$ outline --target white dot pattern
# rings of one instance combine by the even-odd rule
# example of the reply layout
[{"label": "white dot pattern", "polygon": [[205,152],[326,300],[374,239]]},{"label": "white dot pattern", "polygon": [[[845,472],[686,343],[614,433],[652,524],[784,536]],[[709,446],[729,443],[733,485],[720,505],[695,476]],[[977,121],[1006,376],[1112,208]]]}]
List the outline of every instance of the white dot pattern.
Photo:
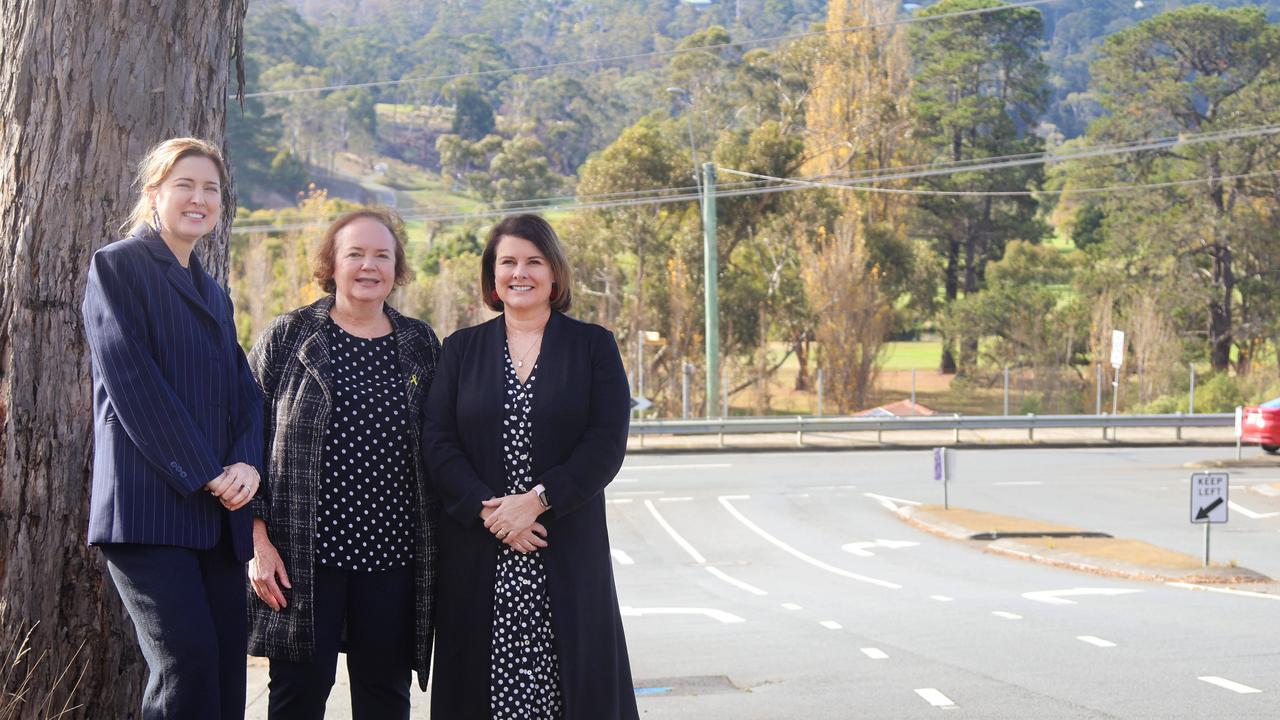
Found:
[{"label": "white dot pattern", "polygon": [[323,470],[318,493],[316,531],[317,563],[354,572],[406,567],[412,562],[414,529],[411,446],[403,386],[398,369],[394,334],[372,339],[353,337],[331,320],[327,325],[334,397],[323,453]]},{"label": "white dot pattern", "polygon": [[[491,713],[494,720],[556,720],[563,716],[563,703],[549,602],[546,592],[546,572],[539,550],[524,555],[503,544],[496,567],[493,634],[491,661]],[[537,369],[535,364],[524,384],[520,383],[507,348],[503,433],[503,448],[509,494],[527,492],[533,484],[532,476],[530,412]]]}]

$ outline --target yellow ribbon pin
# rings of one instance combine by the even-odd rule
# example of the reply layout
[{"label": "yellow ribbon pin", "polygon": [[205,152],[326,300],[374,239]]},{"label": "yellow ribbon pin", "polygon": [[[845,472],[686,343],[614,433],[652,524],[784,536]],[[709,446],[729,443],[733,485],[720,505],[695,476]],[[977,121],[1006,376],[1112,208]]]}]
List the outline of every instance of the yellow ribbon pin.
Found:
[{"label": "yellow ribbon pin", "polygon": [[418,384],[416,374],[415,374],[411,376],[410,381],[411,384],[416,385]]}]

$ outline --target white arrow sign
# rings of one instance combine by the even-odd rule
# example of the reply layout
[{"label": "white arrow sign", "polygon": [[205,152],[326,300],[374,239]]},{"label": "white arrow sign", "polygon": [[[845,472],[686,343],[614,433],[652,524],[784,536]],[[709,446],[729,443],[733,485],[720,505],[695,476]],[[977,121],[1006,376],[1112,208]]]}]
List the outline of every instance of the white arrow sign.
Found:
[{"label": "white arrow sign", "polygon": [[1049,604],[1077,604],[1074,600],[1065,599],[1066,597],[1088,595],[1115,596],[1143,592],[1139,589],[1107,588],[1076,588],[1072,589],[1036,591],[1021,594],[1024,598]]},{"label": "white arrow sign", "polygon": [[875,554],[868,549],[877,547],[889,549],[899,549],[918,545],[919,543],[908,541],[897,541],[881,539],[877,539],[870,542],[856,542],[848,543],[842,546],[842,550],[861,557],[873,557]]}]

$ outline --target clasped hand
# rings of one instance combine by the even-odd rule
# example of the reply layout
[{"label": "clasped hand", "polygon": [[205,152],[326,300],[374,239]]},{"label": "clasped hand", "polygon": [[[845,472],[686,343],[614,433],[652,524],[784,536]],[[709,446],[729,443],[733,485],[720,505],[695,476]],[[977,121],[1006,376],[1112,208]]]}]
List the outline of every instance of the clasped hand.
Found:
[{"label": "clasped hand", "polygon": [[494,498],[484,501],[480,516],[486,528],[499,540],[521,553],[528,553],[547,546],[546,538],[548,530],[536,520],[544,509],[536,495],[531,492]]},{"label": "clasped hand", "polygon": [[238,462],[224,468],[224,473],[205,485],[205,489],[217,498],[229,510],[238,510],[251,500],[259,487],[260,479],[256,469],[245,463]]}]

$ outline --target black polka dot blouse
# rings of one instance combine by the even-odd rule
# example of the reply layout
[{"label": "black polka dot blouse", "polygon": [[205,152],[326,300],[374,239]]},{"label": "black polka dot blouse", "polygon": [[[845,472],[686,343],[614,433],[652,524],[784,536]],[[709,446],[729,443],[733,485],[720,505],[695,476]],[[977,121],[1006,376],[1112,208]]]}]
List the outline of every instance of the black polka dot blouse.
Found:
[{"label": "black polka dot blouse", "polygon": [[317,561],[322,565],[350,571],[375,571],[409,566],[413,558],[413,479],[412,451],[403,383],[399,372],[394,334],[368,339],[352,336],[330,319],[327,324],[333,393],[333,405],[324,446],[323,472],[319,485],[316,530]]},{"label": "black polka dot blouse", "polygon": [[[557,720],[563,716],[563,703],[549,599],[546,590],[546,571],[539,550],[523,555],[504,544],[500,552],[495,574],[494,617],[491,653],[491,717],[495,720]],[[527,492],[534,484],[532,477],[532,431],[530,413],[537,370],[536,364],[522,385],[506,351],[504,420],[502,435],[508,494]]]}]

